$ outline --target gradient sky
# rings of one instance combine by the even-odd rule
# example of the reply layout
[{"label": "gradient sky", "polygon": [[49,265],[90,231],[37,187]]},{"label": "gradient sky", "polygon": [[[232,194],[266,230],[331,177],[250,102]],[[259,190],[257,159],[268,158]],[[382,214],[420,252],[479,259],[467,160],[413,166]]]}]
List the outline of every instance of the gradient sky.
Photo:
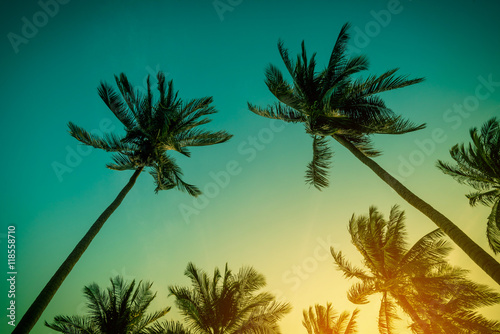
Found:
[{"label": "gradient sky", "polygon": [[[265,105],[274,101],[264,83],[264,68],[271,62],[283,69],[276,46],[279,37],[295,56],[303,39],[310,54],[315,51],[320,69],[326,63],[341,26],[348,21],[352,23],[351,53],[369,56],[372,74],[399,67],[401,74],[427,78],[424,83],[382,95],[393,110],[418,123],[428,123],[425,130],[397,137],[375,136],[375,145],[385,153],[376,160],[415,192],[445,214],[486,249],[485,223],[489,210],[484,207],[470,208],[464,195],[468,190],[434,168],[437,159],[449,160],[448,149],[456,143],[468,141],[468,129],[500,114],[500,4],[496,1],[307,1],[218,0],[231,9],[218,13],[213,1],[172,0],[68,1],[54,8],[51,17],[40,13],[50,0],[3,3],[0,25],[2,34],[0,90],[3,96],[1,141],[3,145],[0,240],[5,250],[7,225],[16,225],[17,245],[17,321],[91,224],[120,191],[132,173],[106,170],[109,154],[81,147],[67,132],[68,120],[93,131],[122,131],[122,127],[98,97],[96,88],[101,80],[113,83],[113,75],[125,72],[136,87],[143,90],[146,76],[163,70],[184,99],[213,95],[217,113],[209,128],[228,130],[235,137],[228,143],[193,150],[191,159],[179,157],[187,181],[199,185],[209,196],[195,200],[176,190],[154,193],[154,182],[148,174],[142,175],[119,209],[113,214],[57,293],[32,333],[51,333],[41,324],[59,314],[72,315],[83,311],[82,287],[94,281],[107,287],[109,278],[119,273],[129,279],[153,281],[158,295],[152,309],[174,304],[166,288],[172,284],[189,284],[183,273],[189,260],[209,272],[228,263],[233,270],[249,264],[267,276],[268,288],[293,305],[294,310],[280,323],[285,334],[306,333],[301,324],[303,309],[330,301],[339,312],[356,308],[346,300],[345,291],[351,284],[336,271],[328,251],[330,245],[344,252],[355,264],[361,259],[350,242],[346,224],[353,213],[365,215],[372,204],[387,216],[392,205],[399,204],[407,214],[409,241],[413,243],[436,226],[406,203],[344,149],[336,144],[330,187],[321,192],[304,184],[304,171],[312,155],[311,142],[301,126],[277,124],[248,112],[246,102]],[[360,309],[360,333],[376,333],[376,317],[380,299],[378,295]],[[451,262],[469,269],[472,280],[495,286],[460,250],[452,252]],[[499,306],[483,310],[490,319],[500,313]],[[3,281],[2,309],[7,308],[7,284]],[[35,32],[24,26],[35,20],[40,25]],[[11,330],[2,315],[1,333]],[[66,173],[57,173],[54,166],[67,165]],[[226,181],[221,175],[230,167],[232,174]],[[174,309],[166,318],[179,318]],[[494,82],[486,88],[484,80]],[[399,326],[408,324],[404,317]]]}]

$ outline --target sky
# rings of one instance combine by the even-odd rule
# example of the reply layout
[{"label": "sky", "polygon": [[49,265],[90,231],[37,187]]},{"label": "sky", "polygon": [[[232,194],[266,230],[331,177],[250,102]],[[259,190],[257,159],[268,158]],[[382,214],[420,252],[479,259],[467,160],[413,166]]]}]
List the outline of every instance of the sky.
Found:
[{"label": "sky", "polygon": [[[294,310],[279,323],[284,334],[306,333],[301,323],[303,309],[330,301],[338,312],[355,310],[344,292],[356,281],[347,281],[335,267],[328,248],[340,249],[356,265],[362,260],[350,242],[347,226],[350,216],[366,214],[373,204],[387,217],[393,204],[405,211],[410,244],[437,227],[398,196],[340,145],[333,144],[334,154],[330,187],[320,192],[304,183],[305,169],[312,156],[311,141],[301,125],[287,125],[259,117],[247,110],[247,102],[263,106],[275,101],[264,83],[264,70],[270,62],[284,70],[276,45],[280,38],[295,56],[304,40],[309,54],[317,52],[318,69],[325,66],[342,24],[351,22],[350,54],[366,54],[371,62],[367,74],[379,74],[389,69],[400,68],[398,73],[426,79],[423,83],[381,95],[391,109],[415,122],[428,124],[424,130],[400,136],[374,136],[374,143],[384,154],[375,160],[422,198],[446,215],[488,252],[484,226],[490,209],[486,207],[470,207],[464,195],[470,190],[439,171],[434,165],[438,159],[450,161],[448,149],[469,139],[469,130],[500,114],[500,27],[498,2],[481,0],[439,1],[325,1],[177,0],[111,1],[44,0],[2,3],[0,27],[3,37],[0,46],[0,89],[3,101],[1,138],[4,161],[0,166],[3,190],[0,194],[0,238],[3,268],[7,268],[7,233],[10,225],[16,229],[16,322],[97,217],[115,197],[133,173],[106,170],[110,155],[82,146],[67,133],[69,120],[97,134],[110,131],[123,134],[123,129],[96,93],[101,80],[114,85],[114,75],[124,72],[137,89],[144,90],[147,76],[163,70],[184,100],[211,95],[218,110],[208,128],[228,131],[235,136],[228,143],[193,149],[191,158],[177,157],[187,181],[199,186],[205,194],[196,200],[175,189],[155,194],[153,179],[144,173],[89,247],[48,306],[32,333],[52,333],[42,324],[55,316],[84,313],[83,286],[95,282],[107,287],[110,277],[120,274],[128,280],[150,280],[158,294],[151,310],[167,305],[174,307],[165,319],[181,319],[168,292],[168,285],[189,285],[183,273],[189,261],[210,272],[227,264],[235,271],[244,266],[252,266],[267,278],[267,289],[292,305]],[[360,307],[359,333],[377,333],[376,318],[381,297],[376,296]],[[459,250],[452,251],[450,262],[470,270],[470,279],[495,287],[495,283]],[[500,305],[481,310],[486,317],[499,319]],[[2,310],[9,306],[7,281],[3,279]],[[407,333],[408,319],[401,314],[400,333]],[[2,333],[11,331],[4,314],[0,327]]]}]

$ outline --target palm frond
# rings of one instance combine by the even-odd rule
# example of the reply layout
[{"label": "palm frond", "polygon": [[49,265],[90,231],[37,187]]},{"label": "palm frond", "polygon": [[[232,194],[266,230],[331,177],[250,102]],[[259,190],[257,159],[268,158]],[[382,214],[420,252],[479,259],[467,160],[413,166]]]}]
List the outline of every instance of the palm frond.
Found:
[{"label": "palm frond", "polygon": [[408,272],[410,272],[423,269],[421,264],[425,263],[429,266],[434,265],[439,265],[446,262],[445,258],[451,251],[450,243],[444,239],[445,233],[440,229],[436,229],[421,238],[409,249],[401,260],[400,263],[401,268]]},{"label": "palm frond", "polygon": [[117,153],[112,156],[112,161],[113,159],[114,163],[109,163],[106,165],[109,169],[121,171],[126,170],[132,170],[136,169],[141,166],[132,161],[130,157],[126,155],[121,153]]},{"label": "palm frond", "polygon": [[496,254],[500,253],[500,195],[496,201],[492,208],[491,212],[488,218],[487,227],[487,233],[486,231],[488,243],[490,247],[494,252]]},{"label": "palm frond", "polygon": [[79,316],[54,316],[54,323],[49,323],[45,320],[45,326],[56,331],[67,334],[99,334],[100,332],[89,319]]},{"label": "palm frond", "polygon": [[186,192],[191,196],[195,197],[201,194],[201,192],[197,186],[185,182],[182,178],[183,174],[180,168],[177,164],[175,160],[167,155],[168,154],[163,154],[157,161],[153,166],[153,168],[150,172],[154,179],[157,187],[156,186],[155,192],[162,190],[166,190],[171,189],[175,187],[182,191]]},{"label": "palm frond", "polygon": [[277,323],[284,316],[291,311],[291,306],[287,303],[280,303],[273,301],[272,302],[268,302],[261,306],[253,306],[249,316],[239,323],[237,328],[233,333],[244,334],[281,334]]},{"label": "palm frond", "polygon": [[451,176],[458,182],[462,184],[466,184],[480,191],[489,190],[490,187],[493,180],[483,172],[480,168],[476,168],[475,163],[471,162],[472,157],[468,157],[468,153],[463,145],[455,145],[450,150],[450,154],[457,163],[457,165],[454,165],[438,160],[437,166],[442,172]]},{"label": "palm frond", "polygon": [[289,83],[285,81],[281,72],[276,66],[271,64],[266,68],[265,75],[266,79],[265,82],[268,88],[273,95],[281,102],[287,106],[296,109],[300,109],[300,99],[295,94],[293,88]]},{"label": "palm frond", "polygon": [[68,123],[70,135],[84,144],[96,148],[102,149],[108,152],[125,152],[133,150],[134,148],[133,146],[126,143],[122,142],[122,138],[112,133],[108,134],[105,134],[104,138],[100,138],[99,136],[93,135],[82,128],[78,126],[71,122]]},{"label": "palm frond", "polygon": [[187,328],[181,323],[177,321],[169,320],[171,321],[165,321],[161,323],[157,323],[151,327],[147,329],[146,333],[149,334],[191,334],[191,331]]},{"label": "palm frond", "polygon": [[343,274],[347,279],[356,278],[366,281],[374,279],[370,276],[365,272],[365,271],[359,268],[352,266],[349,261],[347,261],[345,257],[341,251],[336,252],[332,246],[331,249],[331,253],[337,266],[338,270],[342,270]]},{"label": "palm frond", "polygon": [[258,115],[268,118],[280,120],[290,123],[296,123],[303,122],[307,119],[299,112],[294,109],[280,103],[275,103],[274,105],[270,105],[265,109],[256,106],[248,103],[249,110]]},{"label": "palm frond", "polygon": [[466,196],[469,200],[469,205],[474,206],[480,203],[487,206],[492,205],[500,198],[500,189],[493,189],[489,190],[472,192],[468,194],[466,194]]},{"label": "palm frond", "polygon": [[121,73],[119,76],[115,75],[115,81],[120,91],[122,96],[128,107],[128,109],[136,120],[139,112],[137,109],[138,104],[138,100],[136,96],[136,92],[135,92],[133,87],[124,73]]},{"label": "palm frond", "polygon": [[328,170],[330,166],[330,160],[333,154],[329,146],[327,138],[322,137],[318,136],[313,136],[313,156],[312,160],[308,165],[305,178],[307,184],[313,185],[315,187],[320,190],[325,187],[329,186],[328,175]]},{"label": "palm frond", "polygon": [[345,23],[342,27],[340,31],[334,46],[326,69],[322,74],[323,83],[322,88],[322,95],[325,96],[330,89],[335,86],[335,80],[340,77],[340,73],[342,73],[347,64],[346,56],[347,44],[350,37],[348,31],[350,27],[350,23]]},{"label": "palm frond", "polygon": [[184,133],[176,139],[176,141],[180,147],[200,146],[204,146],[216,144],[225,142],[232,138],[232,135],[224,131],[219,131],[215,132],[200,130],[191,130]]},{"label": "palm frond", "polygon": [[289,73],[292,77],[292,78],[295,77],[294,72],[295,65],[293,61],[290,59],[288,49],[287,50],[284,46],[284,42],[282,40],[278,40],[278,50],[285,65]]},{"label": "palm frond", "polygon": [[396,333],[395,329],[394,320],[400,319],[396,313],[396,307],[394,303],[393,303],[385,292],[381,301],[381,306],[379,312],[379,330],[381,334],[391,334]]},{"label": "palm frond", "polygon": [[424,81],[424,78],[408,79],[408,76],[396,76],[395,73],[399,70],[395,68],[384,73],[378,76],[373,75],[367,78],[359,78],[353,83],[353,87],[352,89],[355,93],[356,97],[366,97],[383,92],[395,89],[401,88],[419,83]]},{"label": "palm frond", "polygon": [[498,190],[500,175],[500,138],[500,126],[496,118],[492,118],[484,124],[480,132],[475,128],[470,129],[470,134],[472,142],[467,146],[463,144],[453,146],[450,150],[450,155],[455,161],[457,165],[452,165],[439,160],[437,166],[445,173],[451,176],[457,181],[461,183],[467,184],[480,191],[487,191],[496,186]]},{"label": "palm frond", "polygon": [[110,85],[102,81],[98,89],[98,93],[101,98],[108,107],[123,125],[128,129],[132,129],[136,127],[136,122],[134,117],[131,113],[126,104],[114,90]]},{"label": "palm frond", "polygon": [[374,293],[377,292],[373,281],[366,281],[359,283],[359,282],[352,285],[347,292],[347,296],[348,300],[355,304],[368,304],[368,297]]},{"label": "palm frond", "polygon": [[344,329],[343,334],[353,334],[357,333],[357,317],[359,314],[360,311],[357,307],[352,313],[352,314]]}]

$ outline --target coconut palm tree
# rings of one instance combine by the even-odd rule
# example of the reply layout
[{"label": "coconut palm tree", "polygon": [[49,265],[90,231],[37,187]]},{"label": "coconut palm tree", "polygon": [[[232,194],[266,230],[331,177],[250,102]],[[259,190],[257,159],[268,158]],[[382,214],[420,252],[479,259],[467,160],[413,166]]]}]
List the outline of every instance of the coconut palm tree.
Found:
[{"label": "coconut palm tree", "polygon": [[94,283],[84,287],[84,295],[87,299],[88,315],[82,316],[56,316],[53,323],[44,322],[46,326],[58,332],[70,334],[82,333],[121,334],[146,334],[153,325],[171,309],[167,307],[153,313],[145,313],[148,307],[156,296],[151,290],[152,283],[144,282],[140,282],[136,285],[135,280],[130,283],[125,282],[122,277],[116,276],[110,280],[112,285],[105,290]]},{"label": "coconut palm tree", "polygon": [[457,164],[455,166],[439,160],[437,166],[446,174],[450,175],[458,182],[472,186],[476,191],[465,196],[469,199],[469,203],[472,207],[479,203],[487,206],[491,206],[492,210],[488,218],[486,233],[490,248],[497,254],[500,252],[500,123],[496,118],[492,118],[483,125],[480,131],[475,127],[470,130],[470,134],[472,141],[467,148],[464,144],[452,146],[450,154]]},{"label": "coconut palm tree", "polygon": [[191,280],[192,287],[171,286],[168,291],[177,298],[175,303],[184,317],[187,325],[194,333],[207,334],[254,334],[258,333],[271,334],[278,334],[280,332],[277,322],[292,309],[289,304],[277,302],[274,296],[267,292],[257,292],[266,285],[264,276],[251,267],[242,267],[236,275],[228,268],[227,263],[223,274],[216,268],[212,277],[202,270],[196,268],[194,264],[189,263],[184,274]]},{"label": "coconut palm tree", "polygon": [[449,243],[443,239],[444,233],[438,229],[429,233],[416,242],[411,248],[407,244],[404,212],[394,206],[387,221],[374,207],[370,207],[368,216],[352,217],[348,224],[352,242],[363,257],[363,263],[366,269],[353,267],[341,252],[331,249],[335,262],[346,278],[356,278],[361,280],[349,289],[347,296],[350,301],[356,304],[368,303],[368,296],[376,293],[382,295],[379,313],[379,331],[384,334],[394,333],[394,321],[398,319],[397,305],[414,321],[411,327],[415,333],[460,333],[466,329],[468,333],[496,333],[500,328],[500,323],[486,319],[474,311],[478,307],[493,305],[500,302],[500,295],[492,291],[489,287],[477,284],[467,279],[465,270],[450,266],[445,259],[451,249]]},{"label": "coconut palm tree", "polygon": [[262,108],[248,103],[249,110],[258,115],[291,123],[303,123],[306,131],[311,137],[313,146],[313,157],[307,168],[305,182],[320,189],[328,186],[328,171],[332,154],[328,141],[330,137],[345,147],[357,158],[374,172],[404,199],[428,217],[440,228],[482,269],[500,285],[500,264],[447,218],[408,189],[386,171],[371,158],[381,153],[373,148],[370,136],[374,134],[402,134],[422,129],[424,125],[416,125],[402,118],[389,109],[378,95],[383,92],[408,86],[421,82],[421,78],[409,79],[405,76],[396,76],[397,69],[390,70],[378,76],[370,76],[366,78],[353,78],[353,76],[368,68],[368,62],[365,56],[348,57],[346,53],[349,36],[348,32],[349,24],[345,24],[342,28],[335,44],[327,67],[321,71],[316,70],[315,54],[308,59],[304,42],[302,44],[302,52],[294,62],[291,58],[282,41],[278,41],[278,50],[293,81],[287,82],[279,69],[272,64],[268,66],[265,73],[267,85],[270,91],[278,100],[275,104]]},{"label": "coconut palm tree", "polygon": [[213,132],[199,129],[200,126],[211,122],[207,116],[216,112],[213,106],[211,97],[205,97],[183,102],[174,90],[172,81],[166,83],[164,74],[160,71],[157,76],[159,95],[158,101],[153,99],[149,77],[147,79],[147,93],[143,97],[139,92],[135,92],[124,73],[114,78],[121,94],[119,94],[107,83],[101,83],[98,89],[99,95],[106,105],[125,127],[125,136],[109,133],[101,137],[92,134],[73,123],[69,123],[70,134],[83,144],[113,153],[113,162],[106,166],[111,169],[121,171],[130,170],[134,171],[128,182],[115,199],[98,218],[50,280],[22,318],[13,333],[26,333],[30,331],[62,283],[111,214],[116,210],[143,171],[148,168],[156,184],[155,192],[176,188],[196,197],[201,193],[197,187],[184,181],[181,169],[168,151],[175,151],[186,156],[191,156],[188,147],[213,145],[229,140],[232,136],[224,131]]},{"label": "coconut palm tree", "polygon": [[308,311],[304,310],[303,315],[304,318],[302,323],[309,334],[353,334],[357,333],[357,327],[356,318],[359,312],[359,309],[355,309],[351,316],[349,312],[345,311],[338,315],[332,307],[331,303],[327,303],[326,307],[321,305],[316,304],[314,308],[310,307]]}]

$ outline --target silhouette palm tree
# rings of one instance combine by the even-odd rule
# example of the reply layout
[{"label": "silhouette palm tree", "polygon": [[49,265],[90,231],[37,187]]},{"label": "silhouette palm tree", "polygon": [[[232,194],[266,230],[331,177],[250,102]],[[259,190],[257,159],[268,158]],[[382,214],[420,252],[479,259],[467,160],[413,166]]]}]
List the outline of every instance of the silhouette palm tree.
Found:
[{"label": "silhouette palm tree", "polygon": [[345,311],[338,315],[332,307],[331,303],[327,303],[326,307],[321,305],[316,304],[314,308],[310,307],[308,311],[304,310],[303,313],[303,324],[309,334],[357,334],[357,327],[356,318],[359,312],[356,308],[349,319],[350,313]]},{"label": "silhouette palm tree", "polygon": [[376,293],[382,294],[378,325],[380,333],[394,333],[394,320],[398,318],[396,306],[400,307],[413,321],[412,329],[416,333],[459,333],[464,329],[471,330],[466,333],[495,333],[500,327],[498,322],[487,320],[473,310],[479,307],[488,306],[500,302],[500,295],[494,292],[488,287],[474,283],[465,277],[467,271],[447,264],[446,257],[451,250],[448,242],[443,239],[444,233],[438,229],[427,234],[409,248],[406,242],[405,213],[394,206],[387,221],[374,207],[370,208],[368,216],[352,217],[349,223],[349,231],[352,242],[363,257],[363,264],[367,270],[353,266],[346,260],[341,251],[331,250],[335,262],[346,278],[356,278],[361,280],[349,289],[347,296],[350,301],[356,304],[368,303],[367,297]]},{"label": "silhouette palm tree", "polygon": [[437,166],[445,173],[452,176],[458,182],[472,186],[476,191],[465,196],[469,199],[470,206],[474,206],[479,203],[492,207],[492,210],[488,218],[486,234],[490,248],[497,254],[500,252],[500,124],[496,118],[492,118],[483,125],[480,132],[475,127],[470,130],[470,134],[472,141],[467,148],[464,144],[452,146],[450,154],[457,164],[455,166],[439,160]]},{"label": "silhouette palm tree", "polygon": [[291,123],[303,123],[308,134],[312,137],[313,149],[313,157],[307,168],[306,175],[306,182],[320,189],[328,186],[328,170],[332,153],[327,140],[330,136],[345,147],[359,160],[368,167],[410,204],[427,216],[440,228],[482,269],[500,285],[500,264],[447,218],[404,186],[371,158],[380,154],[372,146],[370,135],[377,134],[401,134],[422,129],[425,125],[416,125],[396,115],[377,94],[383,92],[408,86],[421,82],[423,78],[409,79],[404,76],[396,76],[397,69],[390,70],[379,76],[370,76],[366,78],[353,78],[354,75],[368,68],[367,58],[363,56],[348,57],[346,53],[349,37],[348,32],[349,24],[345,24],[339,34],[326,69],[316,72],[315,54],[308,60],[304,42],[302,44],[302,51],[295,62],[289,57],[289,52],[279,40],[278,48],[287,70],[292,78],[292,83],[287,82],[279,69],[272,64],[268,66],[265,73],[267,86],[278,102],[264,109],[248,103],[249,110],[258,115]]},{"label": "silhouette palm tree", "polygon": [[92,134],[72,123],[69,123],[70,134],[82,143],[114,154],[113,162],[106,166],[117,171],[134,170],[133,174],[128,182],[115,199],[98,218],[50,280],[22,318],[13,333],[26,333],[31,330],[62,283],[111,214],[116,210],[132,187],[143,170],[148,168],[156,183],[156,191],[177,188],[195,197],[201,193],[197,187],[182,180],[182,171],[168,151],[174,151],[190,157],[188,147],[212,145],[224,142],[230,139],[231,135],[224,131],[213,132],[199,129],[200,126],[211,122],[207,116],[216,112],[212,105],[212,97],[206,97],[183,102],[174,90],[172,81],[166,83],[164,74],[160,71],[157,76],[160,98],[154,102],[149,77],[147,81],[147,94],[143,96],[134,90],[124,73],[115,77],[120,95],[109,85],[102,82],[98,89],[99,95],[108,107],[125,127],[126,134],[122,136],[111,133],[105,134],[102,138]]},{"label": "silhouette palm tree", "polygon": [[156,296],[151,290],[152,284],[140,282],[136,285],[134,280],[130,284],[126,282],[119,276],[110,279],[112,285],[105,290],[100,288],[96,283],[84,287],[84,294],[87,300],[88,315],[82,316],[56,316],[51,324],[45,322],[46,326],[58,332],[71,334],[82,333],[123,334],[145,334],[162,317],[170,310],[170,306],[153,313],[146,313],[147,308]]},{"label": "silhouette palm tree", "polygon": [[263,275],[257,272],[251,267],[242,267],[236,275],[226,266],[222,274],[217,267],[212,277],[202,270],[189,263],[185,272],[186,276],[190,279],[192,284],[192,288],[176,286],[169,287],[170,293],[176,297],[176,304],[184,317],[188,327],[197,333],[212,334],[254,334],[258,333],[271,334],[280,334],[277,322],[292,309],[289,304],[277,302],[272,294],[258,291],[265,286],[265,279]]}]

